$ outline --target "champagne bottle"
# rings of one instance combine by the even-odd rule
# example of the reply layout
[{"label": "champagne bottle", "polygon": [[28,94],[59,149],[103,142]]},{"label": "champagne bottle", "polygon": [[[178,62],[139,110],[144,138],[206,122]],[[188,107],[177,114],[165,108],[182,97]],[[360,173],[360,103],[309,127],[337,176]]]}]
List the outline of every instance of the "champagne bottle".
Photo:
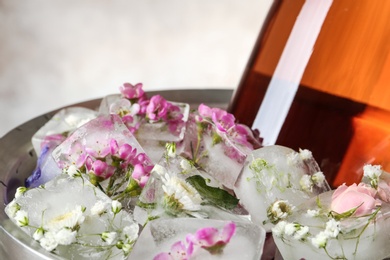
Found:
[{"label": "champagne bottle", "polygon": [[234,114],[238,121],[259,130],[265,145],[277,144],[287,146],[297,150],[301,148],[311,150],[330,184],[335,187],[343,183],[349,184],[360,181],[364,164],[380,164],[384,170],[390,171],[390,6],[390,1],[382,0],[275,0],[264,23],[240,83],[234,92],[228,108],[229,112]]}]

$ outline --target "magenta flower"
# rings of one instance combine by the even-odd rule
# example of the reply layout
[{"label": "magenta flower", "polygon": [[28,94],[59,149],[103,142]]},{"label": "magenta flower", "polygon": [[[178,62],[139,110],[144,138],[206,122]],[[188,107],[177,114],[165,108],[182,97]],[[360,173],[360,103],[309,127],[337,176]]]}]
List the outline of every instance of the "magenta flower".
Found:
[{"label": "magenta flower", "polygon": [[120,91],[125,98],[130,99],[142,99],[146,98],[146,96],[142,88],[143,87],[142,83],[138,83],[134,85],[133,85],[129,83],[124,83],[123,85],[119,87]]},{"label": "magenta flower", "polygon": [[145,168],[142,164],[136,164],[134,167],[134,169],[132,174],[132,178],[137,181],[138,185],[142,188],[144,187],[150,176],[150,170],[146,169]]},{"label": "magenta flower", "polygon": [[114,173],[115,171],[115,167],[112,166],[107,164],[106,162],[99,160],[95,160],[95,161],[90,157],[89,156],[86,160],[85,167],[86,165],[87,172],[92,174],[98,177],[103,179],[107,179],[111,177]]},{"label": "magenta flower", "polygon": [[213,227],[209,227],[203,228],[199,230],[194,234],[188,234],[186,238],[187,242],[194,245],[194,247],[200,247],[208,250],[211,254],[220,253],[235,233],[236,227],[235,222],[230,222],[226,224],[221,232],[217,229]]},{"label": "magenta flower", "polygon": [[168,102],[160,95],[154,95],[150,100],[148,105],[146,109],[146,116],[152,121],[156,121],[163,120],[167,119],[168,111],[169,113],[169,102]]},{"label": "magenta flower", "polygon": [[153,260],[189,260],[192,252],[188,252],[188,249],[187,249],[185,244],[181,241],[178,241],[171,246],[170,252],[163,252],[154,257]]}]

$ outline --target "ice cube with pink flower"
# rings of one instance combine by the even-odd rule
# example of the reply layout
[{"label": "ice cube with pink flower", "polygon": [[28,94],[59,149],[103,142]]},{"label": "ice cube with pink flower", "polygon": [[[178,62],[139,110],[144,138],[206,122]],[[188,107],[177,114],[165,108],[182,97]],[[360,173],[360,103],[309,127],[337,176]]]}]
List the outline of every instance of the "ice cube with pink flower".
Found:
[{"label": "ice cube with pink flower", "polygon": [[390,255],[390,250],[388,246],[389,238],[388,231],[390,227],[390,204],[379,199],[377,190],[363,183],[348,185],[343,184],[335,190],[325,192],[298,205],[291,215],[276,224],[272,229],[275,242],[284,259],[351,259],[355,260],[362,259],[387,259]]},{"label": "ice cube with pink flower", "polygon": [[53,157],[61,169],[66,170],[72,169],[78,174],[87,179],[106,193],[110,198],[122,200],[138,196],[148,179],[153,165],[136,139],[123,122],[119,116],[115,115],[104,115],[90,121],[79,128],[75,131],[60,145],[53,151]]},{"label": "ice cube with pink flower", "polygon": [[160,219],[154,220],[148,223],[143,230],[136,245],[129,258],[140,259],[168,260],[175,259],[243,259],[260,259],[262,252],[265,235],[265,231],[261,228],[251,223],[245,222],[207,219],[197,219],[178,218],[174,219]]},{"label": "ice cube with pink flower", "polygon": [[143,90],[141,82],[135,85],[128,83],[124,83],[120,88],[121,95],[111,95],[104,98],[101,103],[99,111],[102,114],[116,114],[120,116],[125,124],[136,137],[138,141],[152,160],[153,162],[157,162],[160,158],[164,151],[165,142],[178,142],[182,140],[184,136],[185,128],[189,113],[189,105],[185,103],[173,102],[167,100],[160,95],[155,95],[149,98]]},{"label": "ice cube with pink flower", "polygon": [[202,104],[198,106],[198,111],[192,114],[189,120],[183,145],[183,156],[191,160],[198,167],[202,168],[229,189],[233,189],[234,184],[244,164],[247,155],[251,153],[254,148],[261,147],[261,142],[257,139],[249,128],[235,122],[235,117],[231,114],[219,108],[212,108]]},{"label": "ice cube with pink flower", "polygon": [[240,200],[240,204],[249,212],[253,222],[265,227],[268,232],[276,222],[288,216],[294,208],[303,202],[323,192],[331,190],[324,176],[310,151],[306,150],[297,151],[283,146],[274,145],[272,146],[266,146],[253,151],[247,158],[245,165],[235,185],[234,190],[237,196]]}]

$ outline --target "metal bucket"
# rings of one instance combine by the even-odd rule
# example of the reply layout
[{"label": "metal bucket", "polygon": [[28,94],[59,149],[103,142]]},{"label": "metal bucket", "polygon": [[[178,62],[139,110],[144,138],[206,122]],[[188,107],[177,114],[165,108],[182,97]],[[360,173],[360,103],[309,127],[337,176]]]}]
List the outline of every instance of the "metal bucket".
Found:
[{"label": "metal bucket", "polygon": [[[5,207],[14,197],[15,192],[17,188],[24,185],[24,181],[32,172],[36,165],[37,157],[32,147],[31,138],[58,110],[56,110],[37,117],[15,128],[0,139],[0,196],[2,203],[0,206],[0,259],[8,260],[31,259],[61,259],[61,258],[41,248],[39,244],[29,237],[7,217],[4,211]],[[189,103],[192,109],[196,108],[200,103],[204,103],[211,107],[217,107],[226,109],[232,95],[232,89],[209,89],[205,90],[171,90],[146,93],[150,96],[157,94],[161,95],[170,101],[177,101]],[[72,105],[94,109],[99,106],[101,99],[96,99],[85,102]]]}]

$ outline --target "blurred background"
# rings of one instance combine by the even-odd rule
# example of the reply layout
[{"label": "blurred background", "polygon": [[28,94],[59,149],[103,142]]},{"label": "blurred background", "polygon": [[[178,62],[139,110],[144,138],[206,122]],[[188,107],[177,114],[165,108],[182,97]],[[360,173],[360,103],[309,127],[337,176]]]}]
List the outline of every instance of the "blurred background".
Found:
[{"label": "blurred background", "polygon": [[36,0],[32,1],[10,0],[0,0],[0,137],[20,124],[44,113],[65,106],[119,92],[118,87],[125,82],[135,83],[142,82],[145,90],[178,89],[235,88],[238,84],[252,49],[272,0],[137,0]]}]

